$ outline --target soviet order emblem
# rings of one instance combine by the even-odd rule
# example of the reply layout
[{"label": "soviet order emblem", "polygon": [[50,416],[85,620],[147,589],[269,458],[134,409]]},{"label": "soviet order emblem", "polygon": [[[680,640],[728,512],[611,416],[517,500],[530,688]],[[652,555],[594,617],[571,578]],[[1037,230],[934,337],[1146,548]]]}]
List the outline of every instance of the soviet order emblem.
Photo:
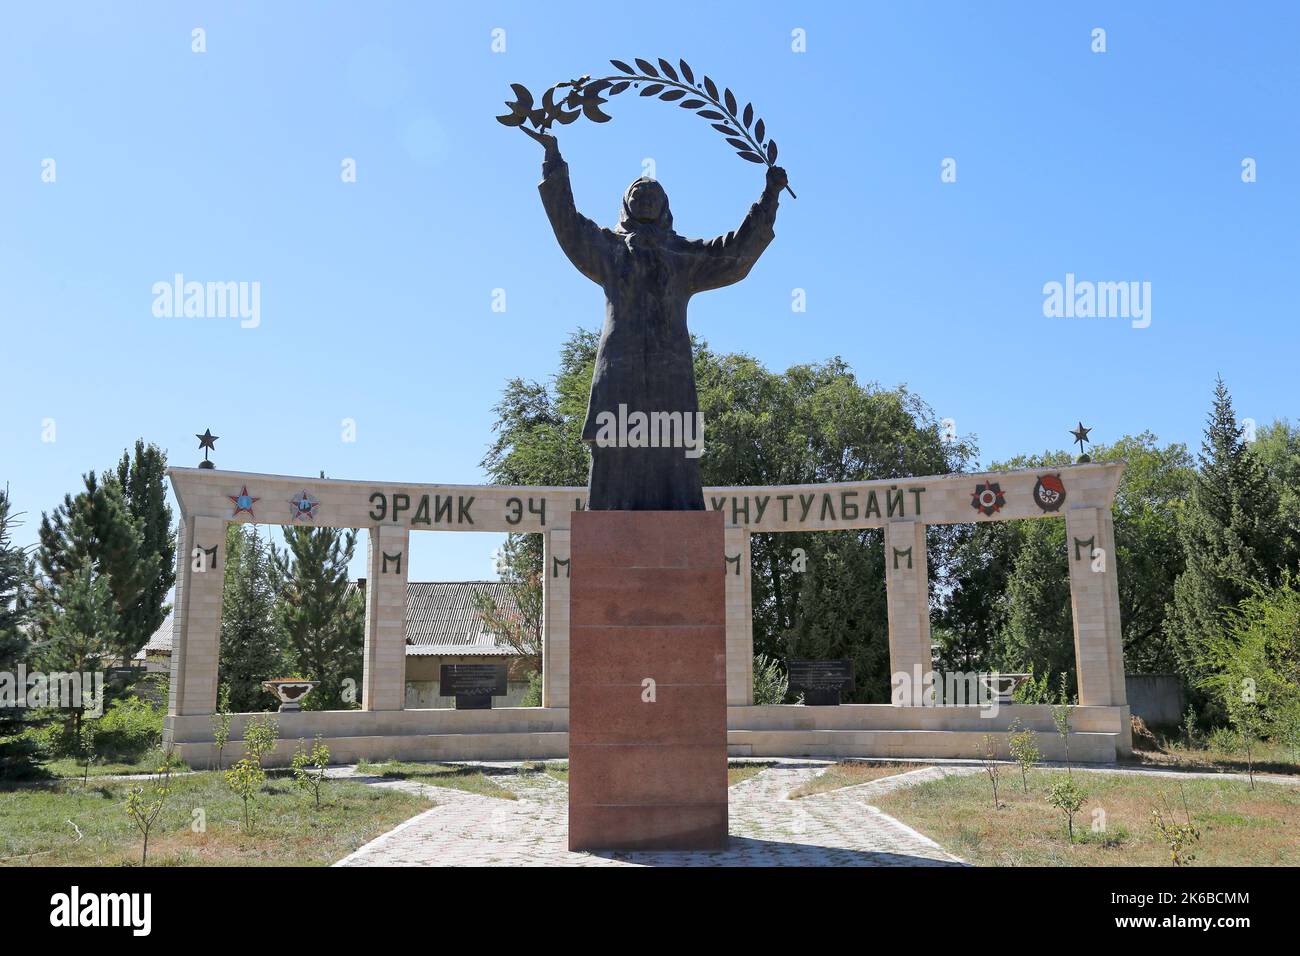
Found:
[{"label": "soviet order emblem", "polygon": [[1005,497],[999,483],[995,482],[977,484],[971,502],[973,508],[987,516],[991,516],[1002,509],[1005,503]]},{"label": "soviet order emblem", "polygon": [[318,499],[304,490],[300,494],[289,500],[291,518],[296,521],[301,519],[314,520],[319,503]]},{"label": "soviet order emblem", "polygon": [[1063,482],[1059,474],[1046,474],[1038,477],[1033,490],[1033,498],[1038,507],[1045,512],[1054,512],[1060,509],[1066,498],[1066,490]]},{"label": "soviet order emblem", "polygon": [[232,518],[237,516],[242,513],[247,513],[250,517],[254,517],[253,507],[259,498],[250,495],[246,484],[245,484],[238,495],[227,495],[234,507]]}]

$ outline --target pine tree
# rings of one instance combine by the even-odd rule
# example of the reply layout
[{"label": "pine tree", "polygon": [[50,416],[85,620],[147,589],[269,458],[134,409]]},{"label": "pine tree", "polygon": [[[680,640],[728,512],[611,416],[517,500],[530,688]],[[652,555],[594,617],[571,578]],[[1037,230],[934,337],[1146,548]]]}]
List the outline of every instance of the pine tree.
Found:
[{"label": "pine tree", "polygon": [[1177,579],[1165,626],[1182,671],[1191,684],[1202,684],[1213,666],[1205,652],[1212,643],[1221,640],[1229,611],[1252,593],[1256,584],[1269,585],[1277,580],[1279,554],[1277,493],[1258,457],[1251,452],[1223,381],[1219,378],[1200,456],[1200,469],[1179,519],[1179,534],[1187,564]]},{"label": "pine tree", "polygon": [[127,508],[116,481],[100,482],[93,471],[84,476],[84,490],[76,495],[65,495],[64,502],[50,515],[43,514],[39,533],[38,562],[43,578],[40,582],[40,627],[47,632],[62,608],[71,602],[60,593],[66,588],[88,586],[77,579],[88,574],[96,582],[102,579],[104,588],[111,597],[116,618],[111,637],[113,643],[103,656],[114,656],[125,662],[143,646],[143,641],[136,645],[122,633],[122,617],[140,598],[149,584],[155,569],[140,564],[141,536],[138,523]]},{"label": "pine tree", "polygon": [[155,445],[136,440],[133,457],[124,451],[116,471],[116,482],[124,505],[135,521],[140,535],[140,542],[136,560],[142,577],[142,588],[135,600],[120,609],[124,650],[133,655],[143,647],[165,620],[167,613],[166,598],[175,580],[175,535],[172,512],[166,501],[166,455]]},{"label": "pine tree", "polygon": [[[29,617],[30,585],[30,569],[27,555],[12,542],[12,530],[17,524],[16,516],[11,513],[11,503],[7,489],[0,489],[0,671],[15,671],[19,663],[25,660],[29,645],[25,628]],[[17,716],[15,711],[0,709],[0,731],[6,727],[6,721]]]},{"label": "pine tree", "polygon": [[220,643],[219,682],[230,686],[230,705],[233,712],[251,712],[266,709],[274,700],[261,687],[261,681],[282,676],[285,660],[282,636],[274,621],[275,597],[272,588],[268,550],[256,527],[231,524],[227,529]]},{"label": "pine tree", "polygon": [[1064,521],[1030,521],[1021,532],[1020,545],[1006,584],[1006,619],[995,641],[995,656],[1001,670],[1016,672],[1028,670],[1037,675],[1049,675],[1053,685],[1062,678],[1071,689],[1077,684],[1070,585]]},{"label": "pine tree", "polygon": [[364,599],[348,581],[348,566],[355,552],[356,531],[330,528],[285,527],[285,550],[271,546],[271,567],[273,586],[277,596],[276,621],[286,638],[297,676],[322,682],[305,703],[315,709],[337,709],[345,706],[344,681],[350,679],[356,688],[360,684],[364,635]]},{"label": "pine tree", "polygon": [[799,612],[794,627],[786,633],[789,658],[823,660],[849,659],[853,665],[855,689],[845,692],[845,703],[887,703],[891,684],[883,538],[882,532],[874,529],[865,531],[826,532],[807,536],[808,559],[798,595]]},{"label": "pine tree", "polygon": [[53,613],[43,635],[41,650],[44,658],[59,665],[48,669],[83,672],[99,670],[115,652],[119,641],[120,620],[106,577],[97,574],[87,565],[64,577],[60,589],[47,593]]},{"label": "pine tree", "polygon": [[[61,578],[58,587],[43,593],[43,614],[46,622],[38,648],[39,658],[45,665],[45,670],[81,673],[101,671],[120,646],[120,619],[107,578],[95,572],[88,560],[84,565],[69,572]],[[78,739],[84,701],[51,701],[51,705],[74,708],[74,741]]]}]

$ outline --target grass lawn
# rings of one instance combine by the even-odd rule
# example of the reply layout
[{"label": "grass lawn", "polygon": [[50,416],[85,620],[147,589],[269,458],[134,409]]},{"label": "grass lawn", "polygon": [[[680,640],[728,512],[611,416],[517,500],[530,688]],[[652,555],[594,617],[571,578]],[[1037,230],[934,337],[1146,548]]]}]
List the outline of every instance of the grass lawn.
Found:
[{"label": "grass lawn", "polygon": [[[74,757],[50,758],[14,743],[12,739],[0,742],[0,786],[9,783],[66,780],[81,781],[86,767]],[[89,770],[90,780],[97,777],[156,773],[163,760],[164,754],[161,748],[154,748],[137,757],[127,758],[100,758],[92,761]],[[182,763],[173,767],[177,772],[192,769]],[[240,757],[242,752],[227,758],[227,765]]]},{"label": "grass lawn", "polygon": [[357,767],[358,774],[374,775],[392,779],[399,779],[460,790],[482,795],[512,800],[517,799],[517,794],[493,781],[492,777],[507,774],[514,774],[514,770],[463,765],[396,761],[379,762],[361,761]]},{"label": "grass lawn", "polygon": [[[1130,761],[1136,764],[1174,769],[1247,773],[1248,763],[1245,754],[1225,751],[1211,743],[1190,747],[1183,741],[1160,738],[1161,751],[1135,750]],[[1291,775],[1300,774],[1300,764],[1294,751],[1275,742],[1260,742],[1252,753],[1255,773],[1266,773]]]},{"label": "grass lawn", "polygon": [[526,777],[531,774],[541,773],[554,780],[567,785],[568,781],[568,767],[567,762],[543,761],[524,761],[520,766],[520,775]]},{"label": "grass lawn", "polygon": [[[165,755],[161,749],[155,749],[134,760],[110,760],[103,762],[92,762],[89,771],[90,779],[106,776],[156,773],[163,761]],[[44,761],[38,767],[53,777],[80,781],[85,771],[84,765],[69,757]],[[192,768],[182,764],[174,767],[174,771],[184,771]],[[227,761],[228,764],[239,758],[240,754]]]},{"label": "grass lawn", "polygon": [[[990,782],[984,773],[949,777],[882,795],[874,804],[974,864],[1004,866],[1155,866],[1170,865],[1169,851],[1151,824],[1151,810],[1167,806],[1175,822],[1184,823],[1183,796],[1202,837],[1193,850],[1196,865],[1275,866],[1300,864],[1300,785],[1258,783],[1253,792],[1246,781],[1205,779],[1180,780],[1136,774],[1075,772],[1074,781],[1088,793],[1088,800],[1075,818],[1076,843],[1068,842],[1065,815],[1047,802],[1046,793],[1051,781],[1065,776],[1064,771],[1038,769],[1029,775],[1030,794],[1024,795],[1016,768],[1005,768],[999,783],[1000,809],[992,809]],[[1105,833],[1091,831],[1096,810],[1104,811]]]},{"label": "grass lawn", "polygon": [[[82,779],[86,766],[73,756],[52,757],[40,737],[45,725],[31,724],[15,734],[0,737],[0,784],[24,781],[52,781],[58,779]],[[89,768],[89,777],[155,773],[162,762],[165,753],[157,743],[160,733],[152,745],[146,740],[141,746],[122,749],[95,757]],[[242,744],[237,741],[228,749],[227,764],[242,756]],[[176,770],[192,769],[181,764]],[[232,757],[229,750],[241,751]]]},{"label": "grass lawn", "polygon": [[773,765],[772,763],[743,762],[731,761],[728,765],[728,786],[734,786],[754,776]]},{"label": "grass lawn", "polygon": [[[272,777],[251,802],[252,834],[242,831],[243,805],[219,773],[207,772],[173,778],[171,794],[150,838],[149,865],[327,865],[432,804],[420,796],[335,779],[326,783],[319,811],[310,793],[296,790],[287,776]],[[116,866],[140,864],[141,835],[124,810],[130,782],[92,781],[88,787],[72,781],[11,789],[0,793],[0,865]],[[206,832],[194,833],[195,810],[202,809]],[[145,799],[150,798],[150,784],[144,783]]]},{"label": "grass lawn", "polygon": [[921,764],[905,764],[882,762],[852,761],[838,763],[831,766],[812,780],[790,792],[789,797],[795,799],[872,781],[912,770],[922,769],[925,765]]}]

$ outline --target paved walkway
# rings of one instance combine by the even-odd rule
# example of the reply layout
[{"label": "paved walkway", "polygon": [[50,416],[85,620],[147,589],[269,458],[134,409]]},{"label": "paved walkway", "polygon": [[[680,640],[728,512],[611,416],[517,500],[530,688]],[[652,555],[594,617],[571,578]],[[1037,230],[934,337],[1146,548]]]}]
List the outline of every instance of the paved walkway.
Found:
[{"label": "paved walkway", "polygon": [[[570,853],[567,849],[567,785],[544,773],[518,774],[515,762],[482,762],[481,767],[501,771],[492,780],[517,794],[518,800],[506,800],[410,781],[359,776],[353,767],[333,768],[330,776],[348,777],[379,787],[399,789],[427,796],[437,805],[384,834],[334,865],[345,866],[448,865],[593,866],[874,866],[959,865],[964,862],[941,848],[937,843],[875,807],[872,801],[889,792],[939,778],[982,772],[978,762],[948,761],[792,801],[786,795],[824,771],[833,761],[777,759],[773,765],[730,789],[730,846],[723,851]],[[1168,770],[1152,767],[1074,766],[1083,772],[1246,780],[1246,774]],[[1300,777],[1257,775],[1258,782],[1300,785]]]},{"label": "paved walkway", "polygon": [[[883,792],[954,771],[936,768],[913,771],[866,784],[794,800],[786,795],[826,769],[828,762],[784,761],[730,788],[730,846],[722,851],[572,853],[567,850],[567,786],[544,773],[500,774],[492,779],[517,794],[518,800],[506,800],[408,781],[360,778],[374,785],[427,794],[437,805],[391,830],[337,863],[341,866],[463,865],[580,866],[880,866],[957,865],[963,863],[933,841],[872,806],[869,801]],[[335,772],[340,776],[353,774],[350,768]]]}]

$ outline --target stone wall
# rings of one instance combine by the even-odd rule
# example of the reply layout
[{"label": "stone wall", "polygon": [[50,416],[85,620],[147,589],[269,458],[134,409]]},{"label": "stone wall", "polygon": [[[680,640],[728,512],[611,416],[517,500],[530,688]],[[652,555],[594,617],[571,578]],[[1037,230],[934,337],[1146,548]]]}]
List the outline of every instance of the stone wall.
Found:
[{"label": "stone wall", "polygon": [[[1039,734],[1039,744],[1047,760],[1062,759],[1065,749],[1051,722],[1050,708],[1039,705],[1005,705],[994,718],[982,716],[979,707],[895,707],[888,705],[844,705],[837,707],[776,706],[728,708],[728,750],[731,756],[810,756],[828,758],[971,758],[985,733],[1002,734],[1016,718]],[[310,741],[317,733],[324,738],[336,763],[386,759],[415,760],[559,759],[568,757],[568,710],[557,708],[498,708],[488,711],[423,710],[303,712],[279,715],[280,742],[268,765],[287,765],[299,740]],[[1081,762],[1113,762],[1125,747],[1128,707],[1071,707],[1070,758]],[[183,759],[200,770],[215,762],[209,717],[166,717],[166,733]],[[227,764],[243,755],[241,736],[249,715],[235,715],[225,757]]]},{"label": "stone wall", "polygon": [[[226,524],[234,521],[367,528],[370,542],[362,704],[366,711],[294,717],[290,727],[309,719],[345,753],[420,753],[458,759],[563,755],[569,702],[570,520],[584,505],[585,489],[347,481],[196,469],[169,470],[181,511],[167,740],[199,753],[205,740],[190,719],[206,717],[214,709]],[[1127,753],[1130,745],[1111,506],[1124,464],[1107,462],[1043,469],[819,485],[705,489],[706,506],[724,515],[724,544],[717,571],[725,576],[727,702],[733,715],[763,711],[752,704],[752,651],[751,533],[885,528],[891,671],[929,670],[931,655],[925,527],[934,524],[1049,518],[1066,521],[1080,713],[1099,707],[1109,714],[1107,729],[1080,745],[1093,754]],[[421,530],[542,533],[544,542],[544,678],[540,730],[507,729],[511,718],[484,715],[511,711],[406,711],[410,663],[404,645],[409,534]],[[783,726],[732,726],[728,742],[734,753],[820,752],[859,756],[920,755],[969,757],[976,737],[991,725],[957,726],[930,708],[888,707],[846,727],[830,726],[854,710],[843,708],[783,708],[776,717]],[[314,500],[310,516],[292,503]]]}]

